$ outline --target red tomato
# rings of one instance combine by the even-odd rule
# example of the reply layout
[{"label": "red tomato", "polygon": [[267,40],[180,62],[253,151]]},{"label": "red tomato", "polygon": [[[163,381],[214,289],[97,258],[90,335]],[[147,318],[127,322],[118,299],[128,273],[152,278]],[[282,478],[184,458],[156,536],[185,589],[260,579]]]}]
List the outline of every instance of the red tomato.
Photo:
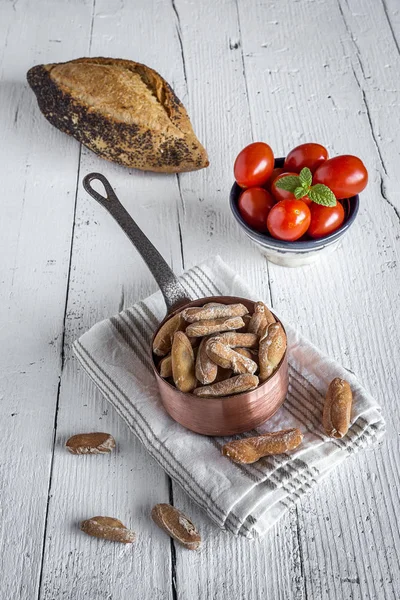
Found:
[{"label": "red tomato", "polygon": [[239,186],[244,188],[256,186],[260,186],[266,183],[272,173],[274,166],[274,157],[273,152],[268,144],[261,142],[256,142],[245,147],[238,155],[235,161],[234,168],[234,177]]},{"label": "red tomato", "polygon": [[272,237],[282,240],[290,241],[294,241],[298,239],[308,230],[311,218],[310,208],[301,200],[288,200],[279,201],[270,211],[267,220],[267,226]]},{"label": "red tomato", "polygon": [[366,186],[368,182],[368,173],[362,161],[357,157],[349,155],[341,155],[330,159],[321,164],[316,171],[313,178],[313,184],[321,183],[329,187],[338,199],[348,198],[360,193]]},{"label": "red tomato", "polygon": [[277,167],[279,168],[274,168],[270,177],[265,185],[265,188],[269,191],[271,191],[271,186],[274,180],[281,174],[285,172],[285,169],[281,167]]},{"label": "red tomato", "polygon": [[263,232],[267,231],[267,217],[270,210],[275,203],[274,199],[269,192],[262,188],[256,187],[245,190],[241,195],[238,204],[240,214],[249,226],[258,231]]},{"label": "red tomato", "polygon": [[313,203],[310,208],[311,212],[311,221],[307,233],[313,238],[319,238],[324,237],[338,229],[343,223],[345,215],[343,207],[341,203],[337,202],[336,206],[329,207]]},{"label": "red tomato", "polygon": [[[295,199],[294,193],[288,191],[280,188],[276,187],[276,182],[286,176],[290,175],[298,177],[298,173],[292,172],[285,172],[276,177],[271,186],[271,192],[276,200],[276,201],[287,200],[285,199],[291,200]],[[304,197],[300,199],[308,205],[310,205],[312,202],[308,196],[304,196]]]},{"label": "red tomato", "polygon": [[303,167],[308,167],[313,174],[317,168],[326,160],[328,159],[328,152],[324,146],[316,143],[307,143],[300,145],[290,151],[285,160],[284,166],[287,171],[294,171],[299,173]]}]

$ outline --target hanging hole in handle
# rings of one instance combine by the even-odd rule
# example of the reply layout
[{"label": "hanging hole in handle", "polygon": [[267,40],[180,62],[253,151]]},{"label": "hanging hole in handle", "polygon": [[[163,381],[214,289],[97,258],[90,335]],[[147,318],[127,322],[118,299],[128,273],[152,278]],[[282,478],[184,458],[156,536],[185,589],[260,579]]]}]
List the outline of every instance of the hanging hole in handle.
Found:
[{"label": "hanging hole in handle", "polygon": [[[111,185],[105,176],[100,173],[90,173],[84,177],[82,181],[83,186],[87,193],[99,202],[99,203],[104,204],[114,201],[119,202],[117,197]],[[96,181],[100,181],[102,184],[107,195],[103,195],[92,186],[92,182]]]}]

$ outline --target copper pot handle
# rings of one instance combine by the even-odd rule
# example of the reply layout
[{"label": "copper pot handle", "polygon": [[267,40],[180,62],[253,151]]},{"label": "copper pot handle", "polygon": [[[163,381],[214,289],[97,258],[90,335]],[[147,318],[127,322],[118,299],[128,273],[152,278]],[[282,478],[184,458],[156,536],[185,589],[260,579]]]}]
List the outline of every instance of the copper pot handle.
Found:
[{"label": "copper pot handle", "polygon": [[[158,251],[139,227],[121,203],[115,193],[111,185],[104,175],[97,173],[90,173],[83,178],[83,186],[87,193],[106,209],[116,221],[139,252],[158,284],[164,297],[168,313],[191,300],[175,275],[169,266]],[[104,196],[95,190],[90,184],[95,180],[99,180],[105,188],[106,196]]]}]

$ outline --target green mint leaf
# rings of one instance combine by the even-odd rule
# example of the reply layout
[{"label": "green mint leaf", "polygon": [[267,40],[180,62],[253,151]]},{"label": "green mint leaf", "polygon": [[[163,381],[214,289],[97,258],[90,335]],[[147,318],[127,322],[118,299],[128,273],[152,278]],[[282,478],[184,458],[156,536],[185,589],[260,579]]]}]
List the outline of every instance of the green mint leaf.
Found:
[{"label": "green mint leaf", "polygon": [[311,186],[312,182],[312,174],[309,168],[305,167],[300,171],[299,177],[300,181],[300,182],[303,187],[308,188]]},{"label": "green mint leaf", "polygon": [[296,199],[300,199],[302,198],[308,194],[308,190],[303,187],[298,187],[294,190],[294,194]]},{"label": "green mint leaf", "polygon": [[290,175],[283,177],[276,182],[276,187],[293,193],[296,188],[300,186],[300,180],[298,176]]},{"label": "green mint leaf", "polygon": [[336,197],[330,189],[330,188],[322,184],[316,184],[310,188],[310,190],[308,193],[309,198],[315,203],[330,207],[337,205]]}]

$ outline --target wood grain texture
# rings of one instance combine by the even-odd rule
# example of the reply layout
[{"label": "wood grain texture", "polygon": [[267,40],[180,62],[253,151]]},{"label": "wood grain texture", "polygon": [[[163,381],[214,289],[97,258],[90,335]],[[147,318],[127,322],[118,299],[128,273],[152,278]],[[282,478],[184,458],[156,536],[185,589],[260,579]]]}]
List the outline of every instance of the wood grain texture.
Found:
[{"label": "wood grain texture", "polygon": [[[250,15],[248,11],[240,11],[249,96],[259,130],[266,130],[275,147],[289,148],[298,143],[315,139],[326,144],[332,153],[351,153],[364,157],[371,175],[369,187],[362,195],[362,206],[357,223],[332,260],[326,258],[311,268],[292,271],[270,266],[273,305],[316,343],[358,375],[379,399],[390,418],[388,436],[382,448],[356,456],[298,505],[299,526],[307,597],[397,598],[399,591],[399,530],[392,525],[396,504],[396,483],[399,479],[398,468],[390,456],[397,454],[399,419],[397,404],[399,373],[396,363],[399,326],[393,306],[398,296],[399,266],[398,261],[399,239],[395,196],[384,197],[386,180],[398,177],[383,160],[383,147],[387,148],[386,139],[376,134],[385,113],[390,111],[391,97],[373,91],[380,86],[395,89],[398,76],[398,60],[393,41],[389,56],[393,75],[384,68],[382,42],[391,38],[382,4],[373,2],[331,2],[309,3],[276,4],[273,12],[263,3]],[[307,27],[307,54],[298,25]],[[288,32],[296,22],[298,35],[289,39]],[[368,74],[362,62],[369,64]],[[268,85],[270,94],[262,93]]]},{"label": "wood grain texture", "polygon": [[[232,168],[236,153],[253,138],[242,60],[240,30],[236,5],[228,1],[219,2],[203,1],[197,4],[195,14],[192,3],[177,0],[174,4],[182,45],[182,63],[185,67],[187,87],[186,104],[190,113],[202,121],[195,123],[209,154],[210,166],[205,173],[191,173],[180,176],[181,186],[185,210],[181,212],[181,226],[185,260],[185,266],[190,266],[211,255],[214,249],[236,270],[248,273],[244,276],[263,292],[261,297],[269,299],[268,265],[250,243],[245,242],[229,211],[228,196],[233,179]],[[193,516],[194,522],[202,525],[201,532],[206,541],[200,555],[189,556],[177,549],[177,589],[182,598],[253,598],[257,597],[295,599],[302,598],[304,584],[302,575],[295,513],[288,514],[269,537],[250,544],[217,531],[188,499],[181,489],[174,486],[174,500],[177,506]],[[212,38],[212,46],[204,42]],[[268,577],[264,572],[268,563]],[[200,76],[205,84],[199,85]],[[231,251],[236,247],[240,252]]]},{"label": "wood grain texture", "polygon": [[76,38],[76,50],[83,52],[86,45],[79,38],[79,23],[90,22],[90,7],[85,2],[76,7],[67,2],[64,7],[65,18],[61,21],[57,12],[50,14],[44,4],[37,6],[22,0],[18,3],[4,2],[0,4],[0,162],[2,166],[1,189],[0,249],[2,258],[0,262],[0,326],[2,342],[0,346],[1,448],[0,471],[0,567],[1,571],[0,598],[30,600],[37,597],[41,565],[54,432],[54,424],[61,366],[63,327],[73,219],[79,148],[51,127],[43,127],[33,99],[25,80],[25,73],[34,62],[41,62],[44,52],[58,60],[66,59],[70,50],[54,40],[68,36]]},{"label": "wood grain texture", "polygon": [[[103,161],[87,150],[82,150],[66,321],[65,354],[65,368],[62,376],[57,429],[57,442],[51,490],[41,592],[40,597],[47,600],[64,596],[78,599],[132,598],[132,589],[139,599],[169,599],[172,594],[170,540],[160,532],[150,518],[151,507],[158,502],[169,502],[168,478],[130,433],[125,425],[79,369],[70,349],[73,340],[89,326],[154,291],[156,286],[140,257],[106,212],[84,192],[80,181],[87,172],[98,171],[106,174],[121,200],[143,229],[153,235],[161,252],[170,260],[173,252],[178,266],[180,261],[180,247],[172,248],[168,239],[172,232],[164,228],[171,202],[175,205],[176,179],[131,171]],[[91,55],[126,56],[126,46],[132,35],[139,38],[141,31],[151,29],[146,12],[124,13],[123,7],[116,11],[107,3],[97,1],[93,15]],[[70,434],[95,428],[113,433],[118,449],[103,461],[71,461],[63,446]],[[78,528],[78,521],[99,514],[118,518],[137,533],[137,541],[127,548],[88,538]],[[123,22],[129,24],[129,30],[124,33]],[[109,35],[110,31],[118,31],[118,37]],[[160,198],[165,198],[165,204],[160,204]]]},{"label": "wood grain texture", "polygon": [[[400,13],[397,0],[328,0],[281,2],[163,0],[58,2],[21,0],[0,3],[0,136],[0,164],[6,165],[2,197],[0,287],[2,345],[0,349],[1,428],[0,495],[1,598],[90,600],[161,599],[280,599],[284,600],[393,599],[400,597],[399,472],[399,323],[398,319],[399,283],[400,206],[398,165],[400,145],[396,130],[400,73]],[[237,539],[217,529],[149,457],[71,357],[71,342],[91,325],[157,289],[142,260],[106,212],[84,193],[80,181],[89,171],[100,171],[108,177],[123,203],[177,273],[218,253],[254,287],[254,297],[269,300],[280,314],[360,378],[381,403],[388,418],[388,436],[381,447],[352,458],[310,493],[262,540]],[[209,152],[210,167],[204,171],[173,176],[138,173],[101,160],[50,126],[40,114],[25,81],[25,71],[35,63],[67,60],[84,54],[124,57],[150,65],[169,81],[188,110],[196,133]],[[241,148],[257,138],[270,142],[279,157],[296,144],[313,140],[325,143],[332,154],[353,153],[363,158],[371,174],[356,223],[335,255],[303,270],[270,266],[238,229],[227,206],[234,158]],[[197,554],[175,546],[148,517],[154,503],[172,501],[198,525],[205,543]],[[99,514],[118,518],[137,533],[137,541],[129,548],[87,537],[79,530],[78,521]],[[117,440],[117,449],[107,456],[73,456],[64,449],[66,439],[77,432],[94,430],[109,431]]]}]

